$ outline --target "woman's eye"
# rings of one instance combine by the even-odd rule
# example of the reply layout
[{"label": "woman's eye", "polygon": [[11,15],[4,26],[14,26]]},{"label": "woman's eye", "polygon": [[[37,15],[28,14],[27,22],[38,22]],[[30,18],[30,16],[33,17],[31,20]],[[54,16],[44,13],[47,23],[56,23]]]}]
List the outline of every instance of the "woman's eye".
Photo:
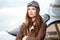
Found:
[{"label": "woman's eye", "polygon": [[31,9],[35,10],[37,9],[33,8]]},{"label": "woman's eye", "polygon": [[34,8],[28,8],[28,10],[37,10]]},{"label": "woman's eye", "polygon": [[30,10],[29,7],[28,10]]}]

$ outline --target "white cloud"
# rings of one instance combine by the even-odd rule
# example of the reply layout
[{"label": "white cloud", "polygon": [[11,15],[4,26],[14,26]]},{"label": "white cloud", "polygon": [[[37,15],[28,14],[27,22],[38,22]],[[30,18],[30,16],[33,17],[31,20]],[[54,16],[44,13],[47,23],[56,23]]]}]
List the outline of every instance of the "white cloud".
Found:
[{"label": "white cloud", "polygon": [[[14,15],[12,14],[18,14],[22,12],[22,14],[25,9],[27,8],[23,7],[13,7],[11,8],[4,8],[0,9],[0,14],[5,14],[12,15],[10,14]],[[23,10],[23,11],[22,11],[22,10]]]},{"label": "white cloud", "polygon": [[[8,22],[11,23],[11,26],[12,24],[19,23],[19,22],[21,23],[24,22],[24,19],[25,19],[25,14],[26,14],[26,7],[4,8],[3,9],[0,9],[0,16],[2,16],[2,17],[0,17],[1,20],[3,20],[4,19],[5,22],[7,23]],[[6,17],[7,16],[7,17]],[[3,18],[2,17],[3,17]],[[1,18],[2,18],[2,19]],[[6,21],[7,21],[7,22]]]}]

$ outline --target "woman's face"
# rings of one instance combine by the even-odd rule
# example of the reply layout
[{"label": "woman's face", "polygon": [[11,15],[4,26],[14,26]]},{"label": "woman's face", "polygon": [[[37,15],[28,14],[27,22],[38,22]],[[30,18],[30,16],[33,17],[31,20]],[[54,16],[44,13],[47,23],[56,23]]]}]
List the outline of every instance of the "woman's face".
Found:
[{"label": "woman's face", "polygon": [[36,16],[36,8],[32,6],[31,6],[29,7],[28,8],[28,13],[29,17],[33,18],[34,17]]}]

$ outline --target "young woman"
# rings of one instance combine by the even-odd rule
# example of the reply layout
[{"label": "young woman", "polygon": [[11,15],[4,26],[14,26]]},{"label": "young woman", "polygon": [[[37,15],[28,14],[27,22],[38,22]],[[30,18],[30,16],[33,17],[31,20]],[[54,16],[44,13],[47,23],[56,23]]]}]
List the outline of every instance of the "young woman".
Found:
[{"label": "young woman", "polygon": [[26,16],[26,22],[22,24],[22,25],[18,34],[16,38],[16,40],[44,40],[44,39],[46,32],[46,23],[41,19],[43,18],[39,15],[40,7],[39,9],[39,4],[35,1],[31,1],[33,2],[28,3]]}]

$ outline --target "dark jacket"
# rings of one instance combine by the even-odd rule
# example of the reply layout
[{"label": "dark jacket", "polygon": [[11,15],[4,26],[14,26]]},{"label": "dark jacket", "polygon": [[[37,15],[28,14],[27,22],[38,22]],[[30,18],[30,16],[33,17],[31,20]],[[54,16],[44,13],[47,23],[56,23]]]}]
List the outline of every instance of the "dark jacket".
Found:
[{"label": "dark jacket", "polygon": [[[16,40],[23,40],[21,39],[25,36],[29,36],[27,38],[27,40],[44,40],[44,39],[46,32],[46,25],[47,27],[46,23],[43,23],[42,27],[41,27],[37,33],[33,33],[36,31],[34,31],[29,35],[30,32],[28,30],[28,34],[27,31],[24,26],[26,26],[24,24],[22,25],[18,34],[16,38]],[[35,37],[35,35],[36,35],[36,36]]]}]

